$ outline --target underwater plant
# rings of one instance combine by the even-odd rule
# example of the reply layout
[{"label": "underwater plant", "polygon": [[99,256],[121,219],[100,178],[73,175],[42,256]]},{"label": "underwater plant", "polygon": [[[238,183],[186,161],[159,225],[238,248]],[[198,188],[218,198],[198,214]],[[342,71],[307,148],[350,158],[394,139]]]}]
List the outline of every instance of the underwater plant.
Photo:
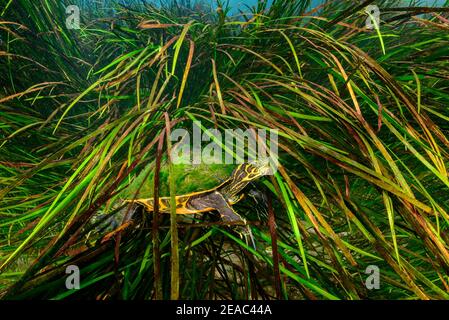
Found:
[{"label": "underwater plant", "polygon": [[[193,2],[104,1],[17,0],[0,3],[0,297],[7,299],[449,299],[449,182],[447,168],[449,161],[449,10],[447,1],[441,7],[399,6],[399,1],[325,1],[313,8],[310,1],[273,0],[271,5],[261,0],[248,12],[233,13],[226,1],[196,6]],[[177,129],[191,130],[194,121],[223,133],[227,129],[274,130],[278,133],[277,171],[252,180],[232,209],[244,218],[254,241],[247,241],[215,211],[184,217],[171,210],[169,214],[159,214],[159,208],[129,205],[142,189],[154,200],[162,196],[176,208],[176,197],[213,188],[232,176],[232,168],[219,163],[207,165],[174,164],[170,152],[174,146],[169,134]],[[81,277],[75,288],[68,286],[68,270],[79,270]],[[380,12],[378,21],[366,7],[375,4]],[[226,141],[216,141],[226,152]]]}]

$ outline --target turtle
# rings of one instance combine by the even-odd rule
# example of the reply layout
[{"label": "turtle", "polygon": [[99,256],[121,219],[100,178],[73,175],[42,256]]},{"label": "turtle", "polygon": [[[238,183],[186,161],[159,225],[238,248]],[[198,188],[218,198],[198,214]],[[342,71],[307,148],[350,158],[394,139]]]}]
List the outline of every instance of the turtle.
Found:
[{"label": "turtle", "polygon": [[[218,211],[221,217],[224,222],[232,222],[245,221],[240,215],[233,210],[232,206],[241,200],[245,194],[242,192],[249,183],[261,177],[270,173],[270,166],[267,160],[255,161],[239,164],[233,171],[230,177],[217,186],[204,190],[175,196],[176,206],[176,214],[194,214],[214,211]],[[138,198],[125,200],[125,202],[131,202],[141,205],[149,212],[154,212],[154,197],[149,198]],[[170,213],[170,197],[158,197],[159,212],[166,213]]]},{"label": "turtle", "polygon": [[[248,235],[251,231],[246,225],[246,220],[231,207],[241,200],[247,193],[251,198],[256,191],[251,189],[246,192],[247,186],[255,180],[272,172],[268,157],[258,160],[246,162],[236,165],[210,164],[188,165],[174,165],[173,177],[177,186],[175,199],[176,205],[176,214],[184,216],[217,211],[223,222],[233,225],[240,234]],[[144,208],[147,213],[154,213],[154,199],[153,195],[154,175],[148,172],[149,168],[140,173],[121,196],[123,202]],[[170,213],[170,206],[171,198],[168,191],[167,182],[168,178],[167,165],[161,168],[160,177],[160,197],[158,197],[159,213]],[[126,228],[128,224],[124,223],[120,227],[106,235],[103,239],[108,239],[117,232]],[[199,190],[191,190],[195,188],[202,188]],[[223,180],[224,175],[228,177]]]}]

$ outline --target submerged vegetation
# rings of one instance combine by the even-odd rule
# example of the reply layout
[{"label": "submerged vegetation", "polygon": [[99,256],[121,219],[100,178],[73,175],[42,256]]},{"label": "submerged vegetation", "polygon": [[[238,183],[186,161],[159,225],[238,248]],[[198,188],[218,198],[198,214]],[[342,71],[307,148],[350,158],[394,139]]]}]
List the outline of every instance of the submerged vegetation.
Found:
[{"label": "submerged vegetation", "polygon": [[[247,14],[232,17],[224,1],[218,2],[218,8],[170,1],[155,6],[144,2],[112,3],[105,10],[97,3],[78,2],[81,16],[80,29],[70,29],[66,24],[66,7],[78,1],[40,0],[2,1],[0,11],[0,296],[7,299],[179,299],[449,299],[449,268],[449,16],[448,3],[441,8],[397,7],[399,1],[326,1],[318,8],[310,8],[310,1],[275,0],[269,8],[263,0]],[[212,214],[198,214],[185,221],[172,215],[146,214],[142,209],[135,213],[134,222],[105,240],[107,231],[128,222],[122,193],[135,185],[141,172],[149,173],[143,183],[157,194],[167,196],[199,190],[226,177],[216,166],[208,166],[188,179],[167,161],[168,132],[177,128],[191,128],[193,120],[199,120],[206,129],[246,128],[277,129],[279,134],[279,171],[273,176],[264,177],[252,185],[266,198],[266,209],[247,196],[235,209],[248,220],[254,237],[255,248]],[[78,265],[81,275],[80,290],[66,290],[66,266]],[[365,28],[366,5],[379,5],[382,22],[372,30]],[[376,266],[380,274],[380,288],[369,290],[366,284],[368,266]]]}]

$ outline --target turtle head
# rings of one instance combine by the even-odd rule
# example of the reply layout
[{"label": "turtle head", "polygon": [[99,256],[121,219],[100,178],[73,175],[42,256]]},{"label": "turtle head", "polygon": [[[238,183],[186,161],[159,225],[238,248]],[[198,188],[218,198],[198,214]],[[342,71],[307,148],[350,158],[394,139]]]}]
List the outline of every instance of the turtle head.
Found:
[{"label": "turtle head", "polygon": [[266,159],[253,161],[241,164],[235,169],[231,177],[221,191],[225,194],[227,199],[230,199],[237,196],[250,182],[262,176],[272,174],[273,170],[272,172],[270,165],[270,161],[267,157]]},{"label": "turtle head", "polygon": [[251,162],[241,164],[236,170],[234,174],[234,179],[238,181],[244,181],[248,182],[256,179],[262,176],[271,174],[272,171],[270,167],[270,163],[268,158],[263,158],[265,159],[251,161]]}]

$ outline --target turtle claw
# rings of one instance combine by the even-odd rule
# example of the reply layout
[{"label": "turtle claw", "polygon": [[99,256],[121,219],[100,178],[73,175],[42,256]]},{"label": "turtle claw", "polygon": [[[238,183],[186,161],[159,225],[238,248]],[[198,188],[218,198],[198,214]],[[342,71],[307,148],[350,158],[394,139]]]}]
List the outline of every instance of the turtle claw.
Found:
[{"label": "turtle claw", "polygon": [[236,233],[237,232],[242,240],[244,239],[246,244],[247,244],[248,246],[250,241],[252,246],[255,250],[257,249],[255,243],[253,234],[251,229],[250,226],[246,225],[242,226],[238,226],[236,229]]}]

